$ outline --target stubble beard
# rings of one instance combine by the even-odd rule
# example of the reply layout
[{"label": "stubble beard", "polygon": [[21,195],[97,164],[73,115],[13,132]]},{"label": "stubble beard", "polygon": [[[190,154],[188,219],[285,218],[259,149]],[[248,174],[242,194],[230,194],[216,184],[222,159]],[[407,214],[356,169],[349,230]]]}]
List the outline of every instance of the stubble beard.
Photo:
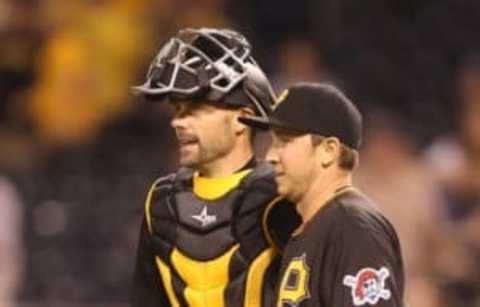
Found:
[{"label": "stubble beard", "polygon": [[[201,154],[200,152],[200,148],[195,148],[195,152],[191,152],[185,153],[184,154],[180,153],[179,164],[183,167],[193,168],[197,168],[201,160],[200,158]],[[182,150],[180,147],[180,151]]]},{"label": "stubble beard", "polygon": [[196,148],[196,152],[191,153],[187,156],[180,158],[180,165],[184,167],[188,167],[201,172],[202,173],[211,167],[214,162],[219,160],[226,156],[230,153],[232,149],[232,145],[227,143],[218,143],[212,146],[204,146],[199,143]]},{"label": "stubble beard", "polygon": [[222,152],[220,152],[214,149],[208,149],[200,144],[196,144],[197,147],[194,152],[189,153],[184,156],[180,154],[180,165],[184,167],[192,168],[198,170],[202,168],[207,164],[223,156]]}]

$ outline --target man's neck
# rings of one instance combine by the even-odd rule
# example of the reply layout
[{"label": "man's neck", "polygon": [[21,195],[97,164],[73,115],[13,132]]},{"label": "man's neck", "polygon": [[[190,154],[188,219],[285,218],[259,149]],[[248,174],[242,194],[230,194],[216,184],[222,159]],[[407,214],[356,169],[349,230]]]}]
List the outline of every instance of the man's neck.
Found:
[{"label": "man's neck", "polygon": [[253,157],[253,150],[249,147],[248,149],[244,148],[233,151],[227,155],[205,164],[199,167],[199,172],[202,177],[224,177],[232,174],[238,171],[248,163]]},{"label": "man's neck", "polygon": [[351,174],[341,171],[334,173],[334,176],[327,180],[323,179],[319,176],[314,180],[303,197],[297,205],[297,209],[302,218],[304,224],[308,222],[315,214],[335,196],[337,192],[343,188],[352,184]]}]

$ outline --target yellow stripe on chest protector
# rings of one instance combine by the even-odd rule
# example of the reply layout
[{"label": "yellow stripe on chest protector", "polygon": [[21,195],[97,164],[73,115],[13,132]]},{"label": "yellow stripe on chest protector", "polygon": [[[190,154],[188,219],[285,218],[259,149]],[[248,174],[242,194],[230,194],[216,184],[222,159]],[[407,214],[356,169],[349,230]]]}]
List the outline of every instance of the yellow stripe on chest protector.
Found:
[{"label": "yellow stripe on chest protector", "polygon": [[224,293],[229,280],[229,270],[232,256],[238,249],[240,245],[236,244],[225,253],[218,258],[208,261],[199,261],[191,259],[176,249],[171,253],[171,261],[177,272],[186,285],[184,293],[185,298],[189,306],[194,307],[224,307]]},{"label": "yellow stripe on chest protector", "polygon": [[171,305],[173,307],[180,307],[180,305],[176,296],[173,288],[172,281],[171,271],[169,267],[158,257],[156,257],[156,261],[162,280],[164,286]]},{"label": "yellow stripe on chest protector", "polygon": [[258,307],[262,306],[262,293],[266,270],[272,261],[276,253],[274,248],[271,247],[263,251],[252,263],[249,269],[247,277],[245,296],[245,307]]}]

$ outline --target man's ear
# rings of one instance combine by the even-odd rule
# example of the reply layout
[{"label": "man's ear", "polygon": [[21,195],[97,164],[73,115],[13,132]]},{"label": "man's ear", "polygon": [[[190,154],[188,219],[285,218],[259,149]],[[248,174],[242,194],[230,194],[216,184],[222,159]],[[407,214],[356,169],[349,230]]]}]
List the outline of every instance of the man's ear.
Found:
[{"label": "man's ear", "polygon": [[246,107],[241,107],[237,113],[236,111],[235,121],[234,126],[235,124],[235,130],[237,133],[241,133],[247,129],[248,127],[244,124],[239,121],[239,117],[251,116],[255,116],[255,112],[250,108]]},{"label": "man's ear", "polygon": [[337,138],[333,137],[328,137],[323,140],[320,144],[316,146],[316,150],[321,162],[322,167],[326,168],[332,165],[339,159],[341,150],[341,143]]},{"label": "man's ear", "polygon": [[255,114],[254,110],[248,107],[242,107],[240,110],[241,115],[239,116],[255,116]]}]

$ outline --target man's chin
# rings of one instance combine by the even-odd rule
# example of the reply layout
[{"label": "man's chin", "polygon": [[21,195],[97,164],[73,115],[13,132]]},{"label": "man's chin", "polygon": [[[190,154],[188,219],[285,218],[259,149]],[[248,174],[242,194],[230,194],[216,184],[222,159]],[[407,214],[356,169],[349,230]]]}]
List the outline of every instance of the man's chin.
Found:
[{"label": "man's chin", "polygon": [[179,162],[180,166],[184,167],[195,168],[199,165],[198,164],[199,160],[192,156],[180,156]]},{"label": "man's chin", "polygon": [[277,180],[277,193],[282,196],[287,196],[288,192],[285,186],[280,183],[279,184]]},{"label": "man's chin", "polygon": [[277,194],[291,201],[295,198],[293,194],[291,189],[289,189],[288,185],[283,182],[283,183],[276,181],[277,183]]},{"label": "man's chin", "polygon": [[186,145],[184,146],[180,146],[179,151],[179,164],[184,167],[189,167],[191,168],[197,166],[199,162],[198,149],[193,145]]},{"label": "man's chin", "polygon": [[190,160],[186,160],[180,159],[179,164],[181,167],[196,168],[198,167],[198,163],[196,161]]}]

